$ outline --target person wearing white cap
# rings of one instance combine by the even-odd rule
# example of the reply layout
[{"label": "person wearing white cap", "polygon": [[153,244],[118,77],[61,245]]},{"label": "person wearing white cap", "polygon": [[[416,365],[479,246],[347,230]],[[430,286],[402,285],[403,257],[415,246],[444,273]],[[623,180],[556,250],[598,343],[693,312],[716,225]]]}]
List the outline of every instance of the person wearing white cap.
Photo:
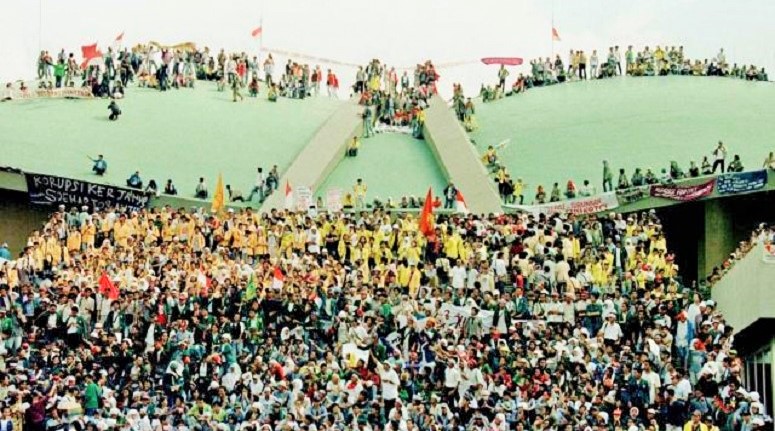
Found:
[{"label": "person wearing white cap", "polygon": [[623,336],[623,333],[619,324],[616,320],[616,315],[610,312],[606,314],[605,322],[603,324],[602,329],[604,337],[605,343],[612,346],[614,345],[618,345],[619,341]]}]

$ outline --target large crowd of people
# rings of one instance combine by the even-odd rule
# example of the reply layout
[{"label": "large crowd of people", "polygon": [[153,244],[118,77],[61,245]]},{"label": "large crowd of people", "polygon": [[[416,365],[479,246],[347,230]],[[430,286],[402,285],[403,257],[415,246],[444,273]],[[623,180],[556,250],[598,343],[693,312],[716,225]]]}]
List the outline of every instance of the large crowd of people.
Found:
[{"label": "large crowd of people", "polygon": [[153,42],[117,49],[110,47],[99,57],[81,65],[72,53],[67,54],[63,48],[54,58],[48,51],[41,51],[37,61],[37,75],[39,87],[54,88],[81,86],[91,88],[95,97],[123,98],[130,83],[136,83],[137,87],[154,88],[164,92],[170,89],[193,88],[198,80],[215,81],[219,91],[232,90],[234,102],[243,99],[241,88],[247,88],[248,96],[257,97],[263,84],[266,88],[267,98],[271,101],[276,101],[278,97],[302,99],[321,94],[321,87],[325,84],[328,97],[338,98],[339,80],[330,68],[324,73],[320,65],[313,66],[289,59],[279,78],[272,53],[262,60],[243,52],[226,53],[223,48],[216,53],[207,47],[199,50],[194,44],[184,44],[173,46],[164,46]]},{"label": "large crowd of people", "polygon": [[251,208],[219,214],[165,207],[138,211],[68,209],[61,206],[14,259],[0,263],[0,397],[4,401],[3,420],[23,420],[25,429],[40,430],[494,430],[652,430],[675,429],[761,429],[769,422],[759,394],[742,389],[741,360],[733,347],[733,331],[711,302],[683,283],[656,214],[593,216],[539,215],[437,216],[432,226],[410,214],[395,215],[378,209],[357,214],[254,213]]},{"label": "large crowd of people", "polygon": [[646,45],[639,52],[631,45],[625,51],[618,46],[612,46],[604,53],[599,54],[595,49],[589,54],[582,50],[570,50],[565,63],[558,53],[552,58],[548,56],[530,60],[530,74],[519,73],[509,89],[505,84],[510,72],[502,67],[497,74],[498,84],[482,85],[479,93],[484,102],[490,102],[508,96],[519,94],[531,88],[590,79],[603,79],[622,75],[635,76],[667,76],[671,75],[692,76],[717,76],[756,81],[768,81],[768,75],[765,69],[752,64],[748,65],[729,64],[723,47],[714,58],[692,60],[685,56],[683,46],[657,46],[652,50]]},{"label": "large crowd of people", "polygon": [[374,59],[364,67],[359,67],[356,73],[353,91],[359,98],[359,103],[364,106],[363,115],[363,138],[373,137],[376,132],[378,124],[391,127],[408,128],[412,136],[419,139],[423,137],[423,129],[425,118],[424,110],[428,105],[430,97],[437,92],[436,86],[439,76],[433,64],[430,60],[416,66],[411,77],[406,69],[399,78],[395,67],[388,67],[378,59]]}]

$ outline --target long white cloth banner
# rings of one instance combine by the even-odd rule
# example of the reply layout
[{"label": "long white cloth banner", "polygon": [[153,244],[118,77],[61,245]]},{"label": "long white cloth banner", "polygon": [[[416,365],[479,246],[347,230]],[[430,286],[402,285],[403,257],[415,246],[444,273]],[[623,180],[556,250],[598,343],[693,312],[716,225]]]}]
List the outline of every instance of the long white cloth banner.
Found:
[{"label": "long white cloth banner", "polygon": [[535,214],[552,214],[556,213],[565,214],[575,214],[580,215],[597,213],[613,209],[620,205],[615,192],[608,192],[599,195],[569,200],[536,205],[505,205],[505,207]]},{"label": "long white cloth banner", "polygon": [[72,88],[37,89],[27,89],[23,91],[18,89],[6,89],[2,90],[0,99],[5,100],[23,100],[49,98],[91,99],[93,96],[90,88],[78,87]]}]

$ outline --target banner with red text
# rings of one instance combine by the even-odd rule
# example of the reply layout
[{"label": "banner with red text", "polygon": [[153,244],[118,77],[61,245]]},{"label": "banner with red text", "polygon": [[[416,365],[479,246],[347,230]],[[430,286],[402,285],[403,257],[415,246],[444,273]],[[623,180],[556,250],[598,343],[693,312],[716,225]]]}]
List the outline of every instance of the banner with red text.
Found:
[{"label": "banner with red text", "polygon": [[487,65],[498,64],[510,66],[517,66],[523,64],[523,59],[519,57],[486,57],[481,59],[482,63]]},{"label": "banner with red text", "polygon": [[93,98],[91,88],[79,87],[71,87],[69,88],[55,88],[49,89],[29,88],[24,90],[14,89],[3,89],[1,100],[18,100],[41,99],[52,99],[61,98],[80,99]]},{"label": "banner with red text", "polygon": [[650,191],[651,196],[681,201],[689,201],[698,199],[710,195],[714,189],[715,183],[715,178],[704,183],[696,185],[652,185]]},{"label": "banner with red text", "polygon": [[536,205],[505,205],[505,207],[535,214],[553,214],[557,213],[564,214],[574,214],[578,215],[598,213],[616,208],[620,205],[615,192],[609,192],[594,196]]}]

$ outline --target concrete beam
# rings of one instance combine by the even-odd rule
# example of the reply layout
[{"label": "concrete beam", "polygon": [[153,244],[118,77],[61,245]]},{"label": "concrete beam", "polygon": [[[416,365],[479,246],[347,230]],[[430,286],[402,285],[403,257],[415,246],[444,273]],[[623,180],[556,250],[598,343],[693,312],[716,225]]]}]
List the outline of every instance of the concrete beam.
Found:
[{"label": "concrete beam", "polygon": [[353,98],[339,108],[318,130],[310,141],[292,163],[286,172],[281,176],[278,190],[267,198],[261,208],[261,212],[269,212],[272,208],[284,209],[284,188],[287,180],[292,187],[301,186],[308,186],[314,191],[327,177],[344,157],[347,141],[362,130],[362,115],[363,108],[357,104],[357,100]]},{"label": "concrete beam", "polygon": [[436,95],[431,99],[430,106],[426,111],[425,138],[445,174],[464,195],[469,210],[475,213],[498,213],[503,211],[500,199],[492,179],[484,166],[481,162],[478,154],[452,111],[441,97]]}]

